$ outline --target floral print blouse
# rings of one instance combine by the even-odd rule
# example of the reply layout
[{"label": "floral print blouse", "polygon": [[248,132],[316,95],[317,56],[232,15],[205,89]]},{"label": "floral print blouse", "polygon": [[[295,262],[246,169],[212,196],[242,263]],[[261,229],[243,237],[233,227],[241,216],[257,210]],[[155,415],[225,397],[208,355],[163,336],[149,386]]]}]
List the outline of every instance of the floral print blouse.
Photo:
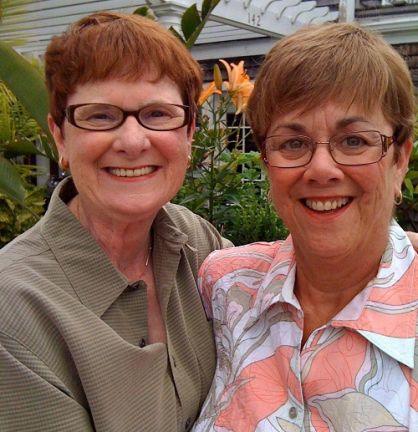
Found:
[{"label": "floral print blouse", "polygon": [[303,312],[293,292],[296,266],[291,236],[285,242],[259,243],[213,252],[200,269],[199,286],[207,314],[213,321],[218,360],[214,380],[200,416],[193,431],[244,432],[262,431],[371,432],[418,431],[418,354],[416,350],[418,297],[418,258],[403,230],[394,221],[390,227],[389,241],[376,278],[327,324],[315,330],[302,347]]}]

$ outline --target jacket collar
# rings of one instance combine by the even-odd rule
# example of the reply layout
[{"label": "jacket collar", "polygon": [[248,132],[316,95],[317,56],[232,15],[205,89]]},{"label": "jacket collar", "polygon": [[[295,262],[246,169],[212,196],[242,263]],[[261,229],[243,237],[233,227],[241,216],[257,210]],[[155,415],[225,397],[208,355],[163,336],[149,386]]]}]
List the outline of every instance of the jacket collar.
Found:
[{"label": "jacket collar", "polygon": [[[68,280],[73,290],[71,294],[76,296],[87,308],[100,317],[122,293],[128,285],[126,277],[115,268],[104,252],[90,234],[79,222],[66,205],[77,193],[71,178],[66,178],[57,187],[52,195],[48,210],[41,222],[41,231],[57,261]],[[188,239],[175,225],[166,208],[162,208],[155,219],[153,226],[154,239],[153,252],[153,262],[156,267],[161,267],[170,254],[179,255],[181,249]]]}]

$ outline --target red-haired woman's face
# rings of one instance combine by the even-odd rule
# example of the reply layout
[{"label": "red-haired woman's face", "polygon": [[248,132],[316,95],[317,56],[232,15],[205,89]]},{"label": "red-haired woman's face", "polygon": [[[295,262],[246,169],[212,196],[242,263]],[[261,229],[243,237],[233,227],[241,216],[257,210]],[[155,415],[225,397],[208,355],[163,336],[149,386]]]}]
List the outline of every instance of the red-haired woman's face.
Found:
[{"label": "red-haired woman's face", "polygon": [[[190,152],[193,128],[188,133],[187,126],[168,131],[155,131],[147,129],[140,125],[134,116],[129,116],[123,124],[115,129],[107,131],[90,131],[77,128],[65,120],[61,130],[50,120],[51,129],[60,153],[69,163],[71,172],[84,210],[92,217],[126,221],[152,217],[177,193],[183,182]],[[154,83],[145,77],[133,82],[113,80],[83,84],[68,98],[68,105],[91,103],[103,103],[115,105],[127,111],[137,110],[151,103],[164,103],[179,104],[183,103],[178,87],[166,77]]]}]

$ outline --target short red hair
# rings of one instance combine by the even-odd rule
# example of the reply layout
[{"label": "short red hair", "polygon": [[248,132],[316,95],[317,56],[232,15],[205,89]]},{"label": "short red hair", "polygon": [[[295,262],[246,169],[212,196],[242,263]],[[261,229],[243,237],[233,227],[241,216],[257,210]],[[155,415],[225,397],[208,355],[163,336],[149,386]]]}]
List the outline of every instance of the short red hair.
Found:
[{"label": "short red hair", "polygon": [[45,61],[46,82],[49,95],[49,110],[57,126],[62,126],[68,97],[76,91],[76,87],[85,83],[109,79],[136,80],[145,74],[151,74],[157,80],[163,77],[169,77],[179,88],[183,103],[191,107],[192,113],[196,111],[197,101],[202,87],[202,72],[199,65],[180,41],[169,31],[156,22],[142,16],[109,12],[98,12],[83,18],[69,27],[67,31],[61,35],[53,37],[46,50]]}]

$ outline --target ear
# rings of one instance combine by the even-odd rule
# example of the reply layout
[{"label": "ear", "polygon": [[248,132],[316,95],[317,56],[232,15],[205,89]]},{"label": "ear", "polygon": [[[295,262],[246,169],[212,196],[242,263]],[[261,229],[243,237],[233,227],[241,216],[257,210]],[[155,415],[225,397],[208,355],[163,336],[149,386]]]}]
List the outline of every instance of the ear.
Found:
[{"label": "ear", "polygon": [[64,158],[68,160],[67,154],[66,153],[66,149],[65,140],[63,134],[62,128],[57,125],[52,117],[53,116],[49,113],[47,118],[48,122],[48,126],[52,136],[53,136],[59,155],[63,156]]},{"label": "ear", "polygon": [[192,120],[189,126],[188,127],[187,134],[187,138],[189,145],[191,151],[191,146],[192,144],[195,131],[196,127],[196,116],[194,115]]},{"label": "ear", "polygon": [[397,174],[397,184],[398,190],[401,189],[404,178],[408,170],[409,159],[413,148],[412,138],[409,138],[400,146],[398,158],[397,162],[395,162]]}]

